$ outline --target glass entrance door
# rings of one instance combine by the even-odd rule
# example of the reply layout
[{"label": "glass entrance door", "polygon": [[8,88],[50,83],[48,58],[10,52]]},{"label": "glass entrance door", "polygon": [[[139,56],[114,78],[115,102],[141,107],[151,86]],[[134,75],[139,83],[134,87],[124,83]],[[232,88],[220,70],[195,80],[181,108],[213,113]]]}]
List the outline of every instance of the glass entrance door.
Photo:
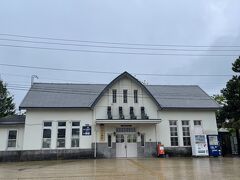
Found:
[{"label": "glass entrance door", "polygon": [[117,134],[116,137],[116,157],[137,157],[137,135],[135,134]]}]

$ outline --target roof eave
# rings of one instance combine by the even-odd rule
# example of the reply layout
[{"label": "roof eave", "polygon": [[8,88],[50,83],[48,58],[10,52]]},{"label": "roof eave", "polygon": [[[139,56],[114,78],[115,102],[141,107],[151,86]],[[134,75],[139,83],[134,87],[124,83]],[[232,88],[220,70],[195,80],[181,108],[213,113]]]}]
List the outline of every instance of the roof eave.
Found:
[{"label": "roof eave", "polygon": [[49,107],[51,106],[45,107],[37,107],[23,106],[24,107],[19,107],[19,110],[32,109],[50,109],[48,108],[55,109],[91,109],[91,107]]},{"label": "roof eave", "polygon": [[163,107],[162,110],[179,110],[177,109],[182,110],[218,110],[222,107]]}]

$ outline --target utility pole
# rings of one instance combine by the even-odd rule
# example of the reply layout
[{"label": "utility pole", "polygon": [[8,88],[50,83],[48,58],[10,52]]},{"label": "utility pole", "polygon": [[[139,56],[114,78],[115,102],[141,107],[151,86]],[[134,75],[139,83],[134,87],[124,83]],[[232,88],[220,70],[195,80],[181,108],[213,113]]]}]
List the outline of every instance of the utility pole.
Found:
[{"label": "utility pole", "polygon": [[33,85],[35,77],[37,79],[39,79],[37,75],[32,75],[31,78],[31,87]]}]

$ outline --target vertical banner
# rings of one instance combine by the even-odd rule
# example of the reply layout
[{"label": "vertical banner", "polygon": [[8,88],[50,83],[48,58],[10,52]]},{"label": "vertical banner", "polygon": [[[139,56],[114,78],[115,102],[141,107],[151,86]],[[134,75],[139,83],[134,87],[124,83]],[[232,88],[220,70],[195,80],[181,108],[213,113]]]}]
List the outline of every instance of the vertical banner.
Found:
[{"label": "vertical banner", "polygon": [[100,141],[105,141],[105,129],[103,124],[101,124],[100,127]]}]

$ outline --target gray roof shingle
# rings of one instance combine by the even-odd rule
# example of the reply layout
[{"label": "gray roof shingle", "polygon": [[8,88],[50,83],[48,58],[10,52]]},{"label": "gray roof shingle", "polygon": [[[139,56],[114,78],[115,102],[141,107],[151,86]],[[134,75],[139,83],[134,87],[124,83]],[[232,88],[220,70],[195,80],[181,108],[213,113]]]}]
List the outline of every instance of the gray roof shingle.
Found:
[{"label": "gray roof shingle", "polygon": [[159,103],[163,108],[188,108],[195,109],[193,108],[208,109],[216,109],[220,107],[215,101],[202,90],[199,86],[193,85],[146,85],[147,89],[150,91],[153,96]]},{"label": "gray roof shingle", "polygon": [[[108,84],[77,84],[55,83],[34,83],[20,105],[20,109],[29,108],[90,108],[96,99]],[[205,109],[218,109],[220,106],[210,97],[198,86],[176,85],[144,85],[147,89],[161,106],[161,108],[172,109],[170,108]]]},{"label": "gray roof shingle", "polygon": [[0,125],[12,125],[21,124],[25,124],[25,115],[11,115],[6,117],[0,118]]},{"label": "gray roof shingle", "polygon": [[46,108],[50,107],[57,108],[66,108],[70,107],[75,108],[89,108],[94,101],[95,100],[106,85],[100,84],[74,84],[54,83],[34,83],[30,89],[20,105],[20,108]]}]

